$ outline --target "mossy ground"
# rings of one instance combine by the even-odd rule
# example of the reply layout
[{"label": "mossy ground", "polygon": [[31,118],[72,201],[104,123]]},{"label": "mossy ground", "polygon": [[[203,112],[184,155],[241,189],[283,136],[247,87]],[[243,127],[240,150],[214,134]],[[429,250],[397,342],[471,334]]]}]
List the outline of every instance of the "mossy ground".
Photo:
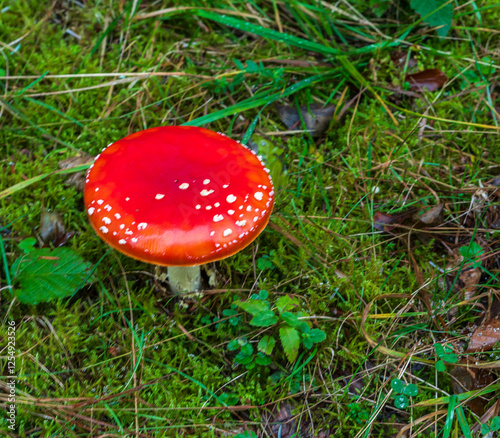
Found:
[{"label": "mossy ground", "polygon": [[[375,230],[372,219],[376,211],[397,212],[443,204],[445,216],[456,228],[478,189],[498,173],[500,163],[498,83],[500,10],[490,1],[455,4],[454,27],[443,40],[421,22],[394,48],[375,48],[365,54],[353,50],[388,40],[418,19],[405,2],[392,2],[382,19],[372,14],[373,2],[346,2],[329,9],[324,3],[291,1],[238,2],[194,1],[180,14],[183,2],[0,1],[0,147],[0,189],[58,169],[58,162],[82,152],[95,156],[106,145],[133,132],[157,125],[195,123],[198,118],[226,110],[228,115],[215,118],[204,126],[241,140],[271,95],[316,74],[324,77],[280,100],[280,104],[301,105],[329,102],[344,111],[319,141],[304,133],[287,133],[273,106],[264,107],[251,137],[268,161],[278,186],[271,224],[253,245],[231,258],[209,267],[215,274],[215,288],[184,310],[155,278],[155,269],[109,250],[92,230],[83,211],[82,194],[64,182],[66,177],[56,175],[0,198],[0,223],[6,264],[20,256],[19,241],[37,235],[43,208],[63,214],[66,230],[76,233],[65,244],[96,267],[93,280],[71,298],[33,306],[13,302],[5,274],[0,272],[2,331],[6,337],[6,321],[16,321],[17,429],[18,436],[221,436],[250,430],[263,436],[278,432],[270,428],[285,405],[290,409],[293,427],[305,436],[362,436],[385,436],[442,406],[433,403],[405,411],[394,408],[387,382],[396,376],[420,386],[413,403],[451,394],[449,373],[435,373],[433,344],[454,339],[481,310],[473,302],[452,312],[463,297],[439,285],[449,252],[435,241],[423,242],[400,232],[392,235]],[[247,325],[247,314],[236,325],[216,321],[233,302],[267,289],[271,304],[286,293],[300,298],[302,309],[328,338],[311,350],[302,349],[295,364],[290,364],[281,350],[274,351],[271,365],[248,370],[235,362],[227,342],[243,335],[255,342],[263,330]],[[339,49],[345,60],[232,28],[196,14],[203,8]],[[416,93],[405,85],[405,70],[390,59],[395,50],[402,50],[417,61],[416,70],[440,68],[450,79],[442,90]],[[490,245],[486,252],[493,261],[481,281],[496,291],[498,232],[484,225],[478,215],[476,226]],[[425,283],[427,301],[438,310],[446,326],[439,326],[419,292]],[[376,298],[387,294],[413,294],[414,305],[407,307],[408,298]],[[421,435],[444,430],[446,414],[436,424]],[[373,299],[369,314],[393,314],[380,319],[362,316]],[[245,101],[258,94],[264,104],[246,106]],[[0,414],[0,429],[13,436],[7,428],[6,415]],[[467,421],[471,428],[478,418],[466,408]],[[468,234],[456,245],[468,245],[475,235]],[[234,59],[244,64],[243,80],[235,79],[241,72]],[[144,15],[167,8],[174,9],[148,18]],[[412,317],[398,316],[400,310],[416,312]],[[367,337],[387,350],[376,350]],[[453,433],[463,433],[455,419]],[[432,362],[423,364],[414,355]]]}]

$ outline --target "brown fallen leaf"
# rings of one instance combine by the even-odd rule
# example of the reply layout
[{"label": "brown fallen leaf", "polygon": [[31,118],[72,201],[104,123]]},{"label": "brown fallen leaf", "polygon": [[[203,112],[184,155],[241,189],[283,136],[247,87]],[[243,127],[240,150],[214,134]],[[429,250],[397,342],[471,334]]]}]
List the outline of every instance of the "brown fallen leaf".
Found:
[{"label": "brown fallen leaf", "polygon": [[279,436],[283,438],[291,438],[292,436],[296,436],[297,428],[297,420],[293,418],[292,411],[292,406],[285,402],[280,404],[279,411],[273,410],[271,417],[267,419],[268,424],[270,424],[270,428],[271,436],[275,437]]},{"label": "brown fallen leaf", "polygon": [[63,246],[74,234],[73,232],[67,232],[60,214],[56,212],[51,212],[45,209],[42,209],[39,231],[40,236],[45,245],[57,247]]},{"label": "brown fallen leaf", "polygon": [[443,223],[443,216],[442,214],[444,206],[443,204],[439,204],[432,207],[428,210],[419,215],[419,220],[423,223],[427,225],[439,224]]},{"label": "brown fallen leaf", "polygon": [[[451,378],[451,384],[454,394],[459,394],[470,391],[482,389],[491,384],[495,381],[495,377],[492,372],[486,369],[482,369],[462,367],[453,367],[450,372]],[[483,396],[484,397],[475,397],[467,402],[467,406],[475,413],[480,416],[484,414],[489,399]],[[466,363],[466,360],[462,360],[461,363]]]},{"label": "brown fallen leaf", "polygon": [[400,225],[406,220],[412,218],[417,210],[413,209],[406,212],[397,214],[384,213],[379,211],[375,212],[373,219],[374,228],[379,231],[384,231],[388,232],[392,230],[395,226]]},{"label": "brown fallen leaf", "polygon": [[[81,165],[90,164],[94,161],[94,157],[88,154],[84,153],[80,153],[77,155],[63,160],[58,163],[60,169],[67,169]],[[79,172],[72,174],[67,178],[65,182],[67,185],[74,186],[77,191],[83,192],[85,181],[85,172]]]},{"label": "brown fallen leaf", "polygon": [[314,137],[321,137],[328,128],[336,107],[332,105],[325,106],[318,104],[312,104],[307,106],[305,105],[301,106],[300,109],[300,116],[296,106],[281,105],[277,105],[276,109],[283,123],[290,129],[295,129],[299,130],[303,128],[301,119],[301,115],[304,120],[305,126],[307,130]]},{"label": "brown fallen leaf", "polygon": [[412,56],[408,56],[408,52],[406,51],[401,51],[397,50],[399,51],[393,51],[390,55],[391,61],[393,62],[394,66],[402,68],[407,64],[407,69],[412,69],[417,66],[417,60]]},{"label": "brown fallen leaf", "polygon": [[468,353],[482,351],[487,351],[492,350],[497,343],[500,342],[500,319],[496,317],[483,323],[475,330],[470,339],[466,352]]},{"label": "brown fallen leaf", "polygon": [[440,70],[436,68],[437,69],[429,69],[418,72],[413,74],[409,74],[405,76],[405,81],[409,83],[411,90],[421,91],[425,90],[430,91],[434,91],[440,88],[445,84],[448,79],[446,75]]}]

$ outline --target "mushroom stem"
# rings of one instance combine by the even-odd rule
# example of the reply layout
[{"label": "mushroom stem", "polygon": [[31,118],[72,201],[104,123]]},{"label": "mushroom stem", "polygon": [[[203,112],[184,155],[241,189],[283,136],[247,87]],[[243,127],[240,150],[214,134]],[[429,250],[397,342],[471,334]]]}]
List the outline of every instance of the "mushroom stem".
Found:
[{"label": "mushroom stem", "polygon": [[176,293],[176,294],[184,292],[195,292],[199,291],[201,280],[201,274],[200,265],[195,266],[182,266],[184,267],[169,266],[167,270],[168,275],[168,279],[172,292]]}]

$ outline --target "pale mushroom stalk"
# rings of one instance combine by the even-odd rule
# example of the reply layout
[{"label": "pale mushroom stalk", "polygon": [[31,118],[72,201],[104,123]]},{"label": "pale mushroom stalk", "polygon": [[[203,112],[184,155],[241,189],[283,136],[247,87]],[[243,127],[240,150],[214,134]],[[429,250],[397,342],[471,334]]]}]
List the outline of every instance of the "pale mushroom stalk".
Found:
[{"label": "pale mushroom stalk", "polygon": [[269,173],[259,157],[251,150],[222,134],[196,127],[181,126],[152,128],[132,134],[108,146],[96,158],[86,175],[84,201],[90,223],[98,235],[107,243],[122,253],[139,260],[168,267],[168,279],[175,292],[196,291],[200,288],[200,265],[229,257],[250,244],[264,229],[268,222],[274,203],[274,189]]}]

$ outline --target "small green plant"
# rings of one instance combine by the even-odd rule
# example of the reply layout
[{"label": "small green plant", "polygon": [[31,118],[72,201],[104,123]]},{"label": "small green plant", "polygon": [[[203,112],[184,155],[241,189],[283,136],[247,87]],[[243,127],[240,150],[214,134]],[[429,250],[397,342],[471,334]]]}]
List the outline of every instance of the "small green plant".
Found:
[{"label": "small green plant", "polygon": [[396,408],[401,409],[406,409],[409,405],[409,397],[415,396],[419,393],[418,387],[414,384],[407,384],[399,379],[393,379],[391,382],[391,388],[396,394],[394,397],[394,404]]},{"label": "small green plant", "polygon": [[499,416],[495,416],[491,421],[490,425],[486,424],[482,424],[481,429],[481,434],[483,435],[487,435],[491,432],[499,431],[500,429],[500,418]]},{"label": "small green plant", "polygon": [[347,405],[349,409],[349,416],[352,417],[357,424],[363,423],[367,421],[370,417],[370,413],[367,409],[362,407],[359,403],[351,403]]},{"label": "small green plant", "polygon": [[440,344],[436,343],[434,346],[437,356],[441,359],[435,364],[437,371],[442,372],[446,370],[445,362],[452,363],[456,363],[458,360],[457,355],[453,351],[452,347],[445,345],[444,347]]},{"label": "small green plant", "polygon": [[459,249],[460,254],[464,257],[465,262],[471,263],[474,268],[480,267],[482,263],[480,257],[484,253],[484,249],[480,245],[475,242],[471,242],[470,245],[461,247]]},{"label": "small green plant", "polygon": [[229,342],[228,347],[229,351],[239,351],[233,361],[238,364],[245,365],[247,369],[251,369],[258,365],[267,367],[271,362],[271,355],[278,341],[279,341],[288,360],[293,363],[298,355],[301,344],[307,349],[311,349],[313,345],[326,339],[326,335],[322,330],[311,328],[309,323],[300,318],[308,316],[298,310],[299,302],[297,298],[287,295],[279,298],[273,307],[268,299],[268,291],[262,290],[257,294],[253,294],[247,301],[235,301],[231,307],[223,311],[223,316],[230,316],[229,321],[234,320],[233,325],[238,325],[241,329],[245,329],[241,319],[235,312],[236,306],[252,316],[248,323],[250,326],[274,329],[270,333],[263,336],[257,344],[256,349],[244,335]]}]

